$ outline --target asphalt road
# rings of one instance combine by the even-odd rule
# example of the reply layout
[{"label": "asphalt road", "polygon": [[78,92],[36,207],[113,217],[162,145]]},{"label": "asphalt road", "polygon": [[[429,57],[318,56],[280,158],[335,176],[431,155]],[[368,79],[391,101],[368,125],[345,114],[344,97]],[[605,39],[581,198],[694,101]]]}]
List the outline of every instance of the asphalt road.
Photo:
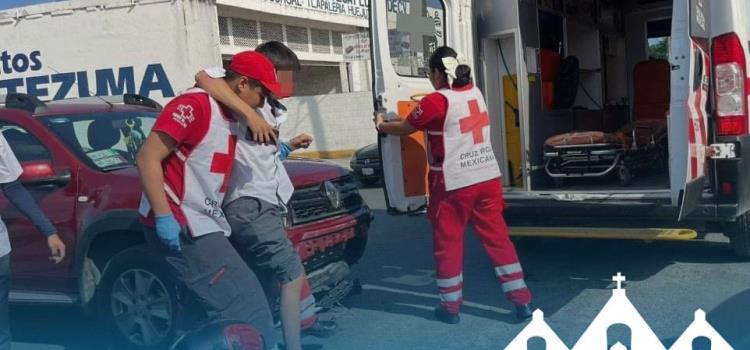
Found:
[{"label": "asphalt road", "polygon": [[[516,243],[534,298],[534,306],[543,310],[549,324],[568,346],[572,346],[612,296],[612,276],[618,272],[625,274],[627,295],[664,344],[669,347],[692,321],[695,310],[700,307],[707,312],[709,321],[738,349],[750,349],[750,263],[733,258],[727,242],[721,235],[710,235],[705,241],[675,242],[606,241],[526,238]],[[472,234],[468,233],[465,251],[464,288],[465,305],[460,325],[446,325],[433,320],[432,309],[437,303],[431,247],[430,226],[425,217],[390,217],[385,212],[382,189],[362,189],[363,196],[376,214],[366,254],[353,270],[364,286],[363,294],[349,297],[341,307],[321,316],[338,321],[340,332],[330,339],[305,338],[304,342],[312,349],[503,349],[524,326],[515,322],[511,306],[505,301],[486,255]],[[75,309],[50,307],[13,307],[11,316],[16,349],[103,349],[107,340],[94,321],[84,318]],[[626,329],[614,327],[609,338],[629,344]]]}]

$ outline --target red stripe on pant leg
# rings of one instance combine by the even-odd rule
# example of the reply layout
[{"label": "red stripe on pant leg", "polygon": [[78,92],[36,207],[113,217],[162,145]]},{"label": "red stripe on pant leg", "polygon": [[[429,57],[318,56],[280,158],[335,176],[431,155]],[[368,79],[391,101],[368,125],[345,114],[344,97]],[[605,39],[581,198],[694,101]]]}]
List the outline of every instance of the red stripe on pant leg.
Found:
[{"label": "red stripe on pant leg", "polygon": [[454,302],[441,302],[441,307],[449,313],[455,315],[460,313],[461,306],[463,302],[463,298],[461,297],[458,301]]},{"label": "red stripe on pant leg", "polygon": [[462,292],[463,286],[463,282],[461,282],[454,286],[447,288],[438,288],[441,298],[441,307],[448,312],[452,314],[457,314],[460,312],[460,308],[463,302],[463,296],[454,301],[447,301],[443,300],[443,296]]},{"label": "red stripe on pant leg", "polygon": [[[451,279],[461,275],[463,264],[464,232],[471,208],[470,197],[466,195],[465,189],[447,192],[441,183],[435,185],[431,183],[430,218],[433,230],[433,254],[436,265],[436,278],[442,280]],[[441,302],[441,306],[447,311],[455,314],[459,312],[463,297],[451,301]],[[457,292],[461,290],[462,282],[446,288],[439,288],[439,291]]]},{"label": "red stripe on pant leg", "polygon": [[[508,300],[515,305],[528,305],[531,301],[531,295],[530,291],[527,286],[523,288],[517,289],[511,291],[505,292],[505,295]],[[524,281],[524,285],[525,284],[523,271],[511,274],[498,276],[498,279],[501,284],[501,286],[507,283],[519,283],[516,281]]]}]

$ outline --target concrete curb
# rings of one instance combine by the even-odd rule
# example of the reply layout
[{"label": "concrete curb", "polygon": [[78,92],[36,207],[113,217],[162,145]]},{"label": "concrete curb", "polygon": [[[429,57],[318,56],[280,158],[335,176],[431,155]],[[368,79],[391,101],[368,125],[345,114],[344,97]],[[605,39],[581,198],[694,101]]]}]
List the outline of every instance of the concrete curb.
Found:
[{"label": "concrete curb", "polygon": [[349,158],[353,155],[356,150],[338,150],[334,151],[316,151],[294,152],[292,156],[304,158],[323,159],[336,159]]}]

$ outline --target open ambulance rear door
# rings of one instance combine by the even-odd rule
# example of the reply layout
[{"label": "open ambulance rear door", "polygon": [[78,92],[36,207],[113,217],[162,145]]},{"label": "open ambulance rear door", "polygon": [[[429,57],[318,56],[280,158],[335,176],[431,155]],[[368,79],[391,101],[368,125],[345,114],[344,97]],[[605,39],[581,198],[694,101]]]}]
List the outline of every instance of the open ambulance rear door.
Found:
[{"label": "open ambulance rear door", "polygon": [[[382,1],[370,1],[372,50],[375,109],[385,109],[388,121],[407,117],[416,106],[419,98],[435,90],[427,78],[429,57],[437,47],[447,45],[464,54],[469,60],[473,59],[471,0],[386,0]],[[378,139],[382,158],[385,194],[389,212],[393,214],[403,214],[421,212],[426,207],[428,165],[425,134],[420,132],[406,137],[384,136]]]},{"label": "open ambulance rear door", "polygon": [[680,205],[679,220],[684,219],[698,207],[705,185],[708,170],[707,163],[709,141],[708,136],[709,93],[711,65],[710,60],[710,8],[708,0],[675,0],[673,9],[672,34],[670,61],[672,65],[671,86],[671,100],[669,122],[670,181],[672,190],[672,201]]}]

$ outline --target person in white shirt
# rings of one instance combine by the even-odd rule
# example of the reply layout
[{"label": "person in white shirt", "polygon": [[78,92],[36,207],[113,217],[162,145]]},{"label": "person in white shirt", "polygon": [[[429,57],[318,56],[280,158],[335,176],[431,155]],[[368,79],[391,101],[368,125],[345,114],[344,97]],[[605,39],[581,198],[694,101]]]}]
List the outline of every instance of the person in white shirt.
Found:
[{"label": "person in white shirt", "polygon": [[[281,221],[281,209],[291,198],[294,188],[282,162],[291,151],[300,148],[306,148],[314,141],[308,134],[302,134],[286,142],[280,141],[274,144],[255,142],[249,129],[240,122],[236,135],[238,139],[234,166],[224,206],[225,214],[232,228],[231,240],[251,268],[260,275],[269,270],[281,285],[281,298],[280,309],[286,349],[301,349],[300,329],[309,334],[323,337],[332,335],[336,327],[335,323],[328,321],[318,321],[315,312],[315,300],[311,293],[300,258],[289,239]],[[266,55],[274,64],[285,96],[274,96],[280,98],[291,96],[292,88],[292,71],[299,70],[299,62],[294,52],[280,42],[268,42],[259,46],[255,51]],[[242,106],[235,106],[233,102],[237,102],[221,79],[224,73],[221,68],[210,68],[196,76],[198,86],[206,90],[215,98],[239,113]],[[286,108],[274,98],[267,97],[264,105],[255,110],[276,131],[286,118]]]},{"label": "person in white shirt", "polygon": [[[0,131],[0,189],[7,199],[22,213],[29,218],[39,231],[46,237],[48,246],[52,254],[50,258],[54,263],[59,263],[65,257],[66,247],[58,235],[57,230],[43,213],[33,198],[21,183],[19,179],[23,172],[22,168],[5,137]],[[0,350],[10,349],[11,343],[11,335],[8,314],[8,300],[10,288],[10,259],[11,245],[9,240],[7,228],[0,218]]]}]

